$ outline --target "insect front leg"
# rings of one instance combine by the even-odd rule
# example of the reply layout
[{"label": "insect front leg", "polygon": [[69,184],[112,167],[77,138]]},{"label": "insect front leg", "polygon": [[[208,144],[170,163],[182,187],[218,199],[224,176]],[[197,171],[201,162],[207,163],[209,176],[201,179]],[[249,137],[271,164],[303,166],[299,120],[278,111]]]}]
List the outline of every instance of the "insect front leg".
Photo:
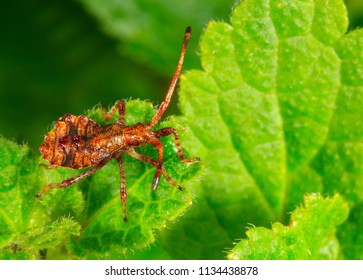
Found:
[{"label": "insect front leg", "polygon": [[158,151],[158,156],[159,156],[156,167],[157,167],[156,173],[155,173],[152,185],[152,191],[156,191],[161,175],[162,171],[162,167],[164,154],[164,148],[162,143],[159,139],[155,138],[154,138],[150,140],[149,144],[153,145]]},{"label": "insect front leg", "polygon": [[126,222],[127,221],[126,212],[126,203],[127,199],[126,184],[125,174],[124,167],[121,155],[119,155],[116,159],[118,163],[120,171],[120,197],[122,205],[123,216],[123,220]]},{"label": "insect front leg", "polygon": [[104,106],[102,106],[102,111],[103,117],[105,121],[109,121],[116,112],[117,109],[119,113],[119,118],[118,123],[122,125],[124,125],[125,110],[125,104],[123,101],[119,100],[118,100],[108,113],[107,112]]},{"label": "insect front leg", "polygon": [[196,157],[192,158],[188,158],[186,159],[182,151],[182,150],[178,134],[176,130],[171,127],[167,127],[159,130],[155,132],[155,136],[158,138],[164,137],[169,135],[172,134],[174,135],[175,143],[176,143],[177,153],[179,157],[180,161],[187,163],[192,163],[201,161],[200,160],[200,158]]},{"label": "insect front leg", "polygon": [[[141,154],[137,153],[134,149],[131,149],[126,152],[126,153],[131,156],[139,160],[143,161],[152,165],[156,167],[158,166],[159,162],[156,160]],[[172,185],[180,190],[182,190],[182,187],[172,180],[170,176],[166,171],[163,165],[162,167],[162,173],[167,181]]]},{"label": "insect front leg", "polygon": [[43,188],[36,196],[38,198],[42,197],[45,193],[54,188],[66,188],[73,184],[74,183],[84,178],[85,178],[94,173],[103,167],[109,160],[110,159],[106,159],[97,164],[96,166],[74,177],[67,179],[62,182],[58,184],[56,183],[52,183]]}]

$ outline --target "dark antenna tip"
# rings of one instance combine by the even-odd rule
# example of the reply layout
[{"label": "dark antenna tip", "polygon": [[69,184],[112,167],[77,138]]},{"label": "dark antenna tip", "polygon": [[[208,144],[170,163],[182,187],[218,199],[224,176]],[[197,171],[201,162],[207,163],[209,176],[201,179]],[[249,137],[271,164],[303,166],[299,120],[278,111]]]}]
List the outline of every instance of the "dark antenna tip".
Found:
[{"label": "dark antenna tip", "polygon": [[189,25],[186,29],[185,33],[191,33],[192,31],[192,29]]}]

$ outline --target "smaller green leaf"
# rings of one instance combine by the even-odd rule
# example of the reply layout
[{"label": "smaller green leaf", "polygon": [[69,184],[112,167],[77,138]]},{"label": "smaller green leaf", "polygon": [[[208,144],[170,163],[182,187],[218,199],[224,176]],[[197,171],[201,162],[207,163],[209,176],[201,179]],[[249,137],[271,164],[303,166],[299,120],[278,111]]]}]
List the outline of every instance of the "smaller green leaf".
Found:
[{"label": "smaller green leaf", "polygon": [[7,139],[0,137],[0,248],[7,245],[19,232],[23,232],[26,228],[31,217],[31,212],[35,202],[35,196],[40,185],[38,178],[39,167],[34,159],[34,155],[26,145],[19,145]]},{"label": "smaller green leaf", "polygon": [[0,251],[0,260],[26,260],[33,259],[29,254],[22,251],[14,252],[13,250],[9,249],[4,249]]},{"label": "smaller green leaf", "polygon": [[[65,244],[71,235],[77,235],[81,227],[75,221],[68,218],[61,219],[57,222],[52,222],[62,216],[77,213],[76,206],[81,209],[80,203],[75,204],[74,199],[68,204],[69,196],[63,196],[64,199],[50,201],[52,197],[50,196],[41,201],[38,200],[34,197],[45,184],[45,174],[44,169],[39,166],[39,155],[29,149],[28,145],[19,145],[0,136],[0,251],[0,259],[36,259],[39,255],[39,251],[44,249],[56,247],[61,244]],[[71,211],[65,209],[69,204],[74,205]],[[54,172],[50,177],[55,176]]]},{"label": "smaller green leaf", "polygon": [[343,201],[342,197],[337,194],[332,198],[324,198],[319,194],[310,194],[304,196],[304,207],[299,207],[293,211],[289,225],[285,226],[278,222],[273,224],[271,230],[261,227],[252,228],[246,232],[248,239],[241,240],[228,255],[228,259],[327,259],[337,259],[339,251],[339,244],[335,235],[337,226],[343,223],[348,218],[349,210],[347,203]]},{"label": "smaller green leaf", "polygon": [[73,220],[69,218],[62,218],[61,220],[57,221],[52,224],[42,227],[36,227],[28,229],[24,234],[20,234],[17,239],[17,244],[22,248],[27,248],[28,251],[37,252],[37,251],[57,246],[63,243],[66,243],[70,236],[75,235],[79,235],[80,229],[81,228],[79,224]]}]

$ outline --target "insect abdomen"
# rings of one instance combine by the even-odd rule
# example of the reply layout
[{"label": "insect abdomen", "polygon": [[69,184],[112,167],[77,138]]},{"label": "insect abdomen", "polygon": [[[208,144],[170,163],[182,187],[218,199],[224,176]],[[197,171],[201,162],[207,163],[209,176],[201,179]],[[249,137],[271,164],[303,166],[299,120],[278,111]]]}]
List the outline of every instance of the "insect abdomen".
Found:
[{"label": "insect abdomen", "polygon": [[100,155],[98,151],[89,146],[89,140],[95,135],[101,133],[104,129],[92,120],[82,115],[78,117],[73,115],[68,114],[63,116],[55,123],[54,130],[46,134],[44,142],[39,148],[40,152],[43,154],[43,158],[49,161],[51,165],[69,167],[75,169],[83,168],[94,165],[100,161]]}]

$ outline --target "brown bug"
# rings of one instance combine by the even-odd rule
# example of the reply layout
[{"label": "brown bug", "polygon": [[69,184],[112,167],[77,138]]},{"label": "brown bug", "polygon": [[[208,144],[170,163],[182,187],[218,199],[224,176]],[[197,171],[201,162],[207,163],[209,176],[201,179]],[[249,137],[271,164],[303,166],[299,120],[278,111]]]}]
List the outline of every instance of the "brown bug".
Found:
[{"label": "brown bug", "polygon": [[[113,158],[117,160],[120,171],[120,195],[122,206],[124,222],[126,219],[126,202],[127,198],[125,174],[121,155],[125,153],[135,158],[148,163],[156,167],[156,172],[153,179],[152,186],[152,191],[156,191],[160,178],[162,173],[170,184],[182,190],[181,186],[171,179],[163,165],[163,146],[159,138],[173,134],[175,140],[178,156],[182,162],[191,163],[201,160],[198,158],[192,158],[186,159],[182,152],[177,131],[171,127],[164,128],[153,132],[152,129],[158,122],[166,110],[169,104],[182,68],[187,45],[191,34],[191,29],[189,26],[185,32],[185,36],[179,61],[165,99],[161,104],[149,124],[138,123],[127,127],[124,122],[125,110],[125,103],[119,100],[108,114],[103,107],[103,116],[106,121],[111,119],[117,109],[119,113],[119,119],[112,124],[104,126],[100,125],[83,115],[77,117],[73,115],[69,114],[64,115],[55,123],[54,130],[46,134],[44,142],[39,148],[40,152],[43,154],[43,158],[50,162],[49,168],[56,168],[60,166],[76,169],[85,168],[93,166],[92,168],[74,177],[68,179],[58,184],[48,184],[36,197],[40,197],[45,193],[54,188],[65,188],[78,181],[94,173],[99,170]],[[134,148],[145,144],[149,144],[155,147],[158,151],[158,159],[156,160],[136,152]]]}]

